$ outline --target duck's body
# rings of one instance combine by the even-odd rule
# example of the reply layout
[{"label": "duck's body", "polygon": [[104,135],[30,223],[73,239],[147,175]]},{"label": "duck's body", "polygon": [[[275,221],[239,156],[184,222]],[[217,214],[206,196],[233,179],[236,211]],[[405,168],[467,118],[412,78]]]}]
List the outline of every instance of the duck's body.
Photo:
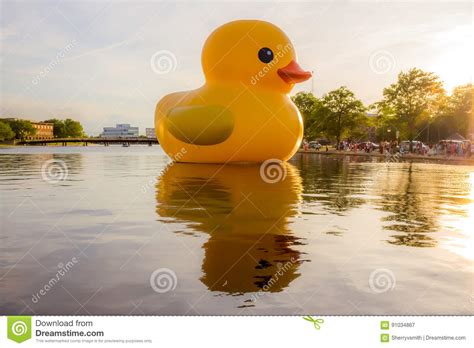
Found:
[{"label": "duck's body", "polygon": [[[192,91],[171,94],[162,99],[158,105],[156,113],[156,129],[158,138],[164,150],[174,159],[180,162],[218,163],[235,162],[260,162],[270,159],[287,160],[293,155],[300,145],[303,133],[303,126],[301,117],[297,109],[287,95],[262,91],[258,94],[242,86],[236,86],[207,84],[200,88]],[[203,100],[207,101],[205,105],[216,106],[214,113],[204,123],[195,134],[180,134],[178,129],[174,135],[170,132],[170,128],[167,124],[166,117],[174,107],[195,106],[199,108],[203,106]],[[196,138],[204,136],[206,132],[216,133],[216,144],[200,145]],[[228,105],[226,109],[218,110],[221,105]],[[271,110],[267,105],[268,101],[272,106]]]},{"label": "duck's body", "polygon": [[[303,134],[303,122],[298,110],[287,94],[294,84],[292,80],[287,81],[278,66],[286,67],[294,63],[294,52],[291,46],[286,50],[287,57],[283,56],[279,59],[278,64],[269,69],[268,64],[254,63],[255,57],[252,53],[245,52],[248,46],[263,41],[265,46],[276,46],[289,45],[287,37],[274,26],[269,23],[257,21],[239,21],[229,23],[218,29],[210,36],[203,50],[203,66],[207,81],[202,87],[194,90],[174,93],[166,96],[158,103],[155,114],[155,126],[158,139],[165,152],[177,162],[212,163],[245,162],[261,162],[270,159],[288,160],[296,151],[300,145]],[[227,52],[233,55],[236,48],[241,57],[219,58],[214,50],[224,44],[230,45]],[[244,35],[250,27],[254,27],[258,35],[248,38]],[[266,67],[268,71],[256,81],[255,77]],[[230,35],[233,40],[245,37],[232,47],[232,40],[227,41]],[[288,74],[294,72],[290,67]],[[240,63],[244,68],[240,69]]]}]

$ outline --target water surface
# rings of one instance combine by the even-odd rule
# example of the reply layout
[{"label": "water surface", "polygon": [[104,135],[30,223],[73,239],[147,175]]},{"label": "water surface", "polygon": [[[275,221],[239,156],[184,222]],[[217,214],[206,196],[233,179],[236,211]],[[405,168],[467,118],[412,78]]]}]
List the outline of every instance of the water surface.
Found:
[{"label": "water surface", "polygon": [[[111,147],[33,147],[0,149],[0,307],[3,314],[188,314],[473,314],[472,229],[474,222],[474,167],[436,163],[386,162],[382,159],[312,155],[299,155],[272,174],[262,172],[260,166],[171,164],[159,147],[132,146],[128,148]],[[156,278],[164,269],[169,279]]]}]

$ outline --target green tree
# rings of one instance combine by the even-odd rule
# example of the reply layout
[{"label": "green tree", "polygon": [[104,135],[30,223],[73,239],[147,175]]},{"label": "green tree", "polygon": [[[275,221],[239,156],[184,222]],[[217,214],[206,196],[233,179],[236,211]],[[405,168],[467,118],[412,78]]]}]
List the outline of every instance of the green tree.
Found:
[{"label": "green tree", "polygon": [[343,136],[356,133],[360,133],[360,129],[367,121],[367,117],[365,113],[366,109],[361,101],[355,97],[354,93],[344,86],[330,92],[322,98],[322,103],[323,107],[319,110],[320,116],[323,121],[322,127],[325,134],[336,139],[338,145]]},{"label": "green tree", "polygon": [[64,120],[64,125],[67,138],[68,137],[82,137],[84,136],[84,132],[83,127],[80,122],[79,122],[69,118]]},{"label": "green tree", "polygon": [[11,129],[15,134],[15,138],[22,140],[25,140],[28,136],[32,136],[36,134],[36,130],[33,126],[30,121],[18,119],[13,119],[15,120],[9,120],[8,123]]},{"label": "green tree", "polygon": [[431,118],[438,113],[439,108],[445,95],[442,83],[434,73],[426,72],[416,68],[412,68],[406,73],[402,72],[399,74],[397,82],[391,85],[383,90],[383,100],[377,103],[376,106],[378,113],[383,115],[386,120],[393,119],[398,127],[409,140],[414,140],[415,136],[420,132],[420,125],[424,128]]},{"label": "green tree", "polygon": [[356,141],[361,140],[369,140],[369,130],[373,127],[374,121],[370,120],[365,112],[359,115],[353,125],[348,129],[347,133],[348,137]]},{"label": "green tree", "polygon": [[450,118],[451,118],[455,127],[455,131],[466,137],[469,130],[470,122],[472,121],[473,113],[473,107],[474,87],[471,83],[466,85],[455,87],[452,94],[447,99],[447,103],[445,115]]},{"label": "green tree", "polygon": [[372,124],[375,130],[376,137],[378,141],[391,141],[397,139],[397,133],[400,132],[399,137],[405,138],[406,136],[399,128],[399,124],[395,118],[382,111],[379,110],[379,103],[376,103],[369,106],[369,110],[375,113],[375,117],[372,118]]},{"label": "green tree", "polygon": [[321,101],[310,92],[300,92],[291,98],[298,108],[302,116],[304,124],[304,137],[311,140],[321,135],[322,126],[322,122],[319,111],[322,107]]},{"label": "green tree", "polygon": [[431,127],[431,134],[430,139],[438,141],[446,138],[454,133],[458,133],[465,137],[468,137],[469,129],[470,126],[474,120],[473,106],[474,88],[473,84],[467,84],[465,85],[455,87],[451,95],[444,98],[442,104],[439,109],[439,113],[432,118]]},{"label": "green tree", "polygon": [[8,123],[0,121],[0,141],[10,140],[14,138],[15,136],[15,134]]},{"label": "green tree", "polygon": [[64,120],[60,120],[54,118],[44,121],[49,123],[53,123],[53,133],[56,138],[65,138],[72,137],[74,138],[79,137],[83,137],[85,134],[82,126],[80,122],[73,120],[69,118]]},{"label": "green tree", "polygon": [[53,125],[53,133],[55,138],[65,138],[66,136],[66,132],[63,121],[58,119],[50,119],[43,122],[54,124]]}]

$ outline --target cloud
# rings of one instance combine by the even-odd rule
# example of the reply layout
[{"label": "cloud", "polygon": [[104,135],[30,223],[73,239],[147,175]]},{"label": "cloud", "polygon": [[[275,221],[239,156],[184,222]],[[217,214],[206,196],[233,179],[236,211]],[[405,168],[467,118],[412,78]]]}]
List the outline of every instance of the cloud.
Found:
[{"label": "cloud", "polygon": [[[354,2],[339,3],[335,1],[299,2],[285,3],[273,1],[259,3],[234,1],[209,3],[173,2],[90,2],[64,1],[51,3],[11,2],[2,3],[3,17],[0,26],[0,42],[2,46],[1,86],[2,116],[16,115],[37,120],[65,116],[77,118],[84,124],[87,132],[100,132],[102,126],[120,122],[138,125],[142,131],[153,124],[154,109],[157,101],[164,95],[171,92],[195,88],[204,82],[200,64],[200,56],[203,42],[215,27],[231,20],[242,18],[264,19],[276,23],[289,35],[296,47],[301,65],[315,72],[315,91],[318,96],[342,85],[346,85],[353,89],[357,96],[369,103],[380,97],[383,88],[395,79],[399,69],[410,67],[414,64],[422,68],[435,68],[446,74],[450,72],[438,63],[447,43],[453,42],[449,49],[457,52],[464,43],[449,32],[460,26],[472,28],[470,3],[434,3],[430,5],[416,3]],[[369,57],[376,50],[389,50],[396,60],[396,69],[385,75],[374,74],[369,68]],[[176,70],[165,75],[156,75],[150,67],[150,59],[158,50],[167,50],[175,55],[177,63]],[[76,44],[56,63],[55,58],[72,42]],[[33,86],[32,81],[48,67],[53,67]],[[308,81],[294,90],[310,89],[312,83]],[[457,72],[454,83],[465,83]],[[467,64],[463,59],[452,64]],[[451,56],[442,59],[454,60]]]}]

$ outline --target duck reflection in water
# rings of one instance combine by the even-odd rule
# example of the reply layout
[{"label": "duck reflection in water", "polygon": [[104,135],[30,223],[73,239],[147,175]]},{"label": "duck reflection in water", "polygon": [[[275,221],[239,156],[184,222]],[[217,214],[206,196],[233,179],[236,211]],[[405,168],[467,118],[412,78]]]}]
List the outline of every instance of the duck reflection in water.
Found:
[{"label": "duck reflection in water", "polygon": [[[208,234],[209,238],[203,246],[205,252],[202,268],[201,282],[210,290],[233,294],[262,291],[277,292],[289,286],[291,282],[299,276],[298,269],[301,262],[301,253],[296,249],[303,241],[293,235],[289,227],[290,219],[298,214],[298,207],[301,201],[302,186],[300,177],[295,167],[287,163],[282,163],[275,167],[268,169],[274,173],[262,171],[260,165],[238,165],[174,164],[169,166],[159,179],[157,186],[157,213],[163,221],[185,223],[188,229]],[[273,175],[270,179],[265,175]]]}]

